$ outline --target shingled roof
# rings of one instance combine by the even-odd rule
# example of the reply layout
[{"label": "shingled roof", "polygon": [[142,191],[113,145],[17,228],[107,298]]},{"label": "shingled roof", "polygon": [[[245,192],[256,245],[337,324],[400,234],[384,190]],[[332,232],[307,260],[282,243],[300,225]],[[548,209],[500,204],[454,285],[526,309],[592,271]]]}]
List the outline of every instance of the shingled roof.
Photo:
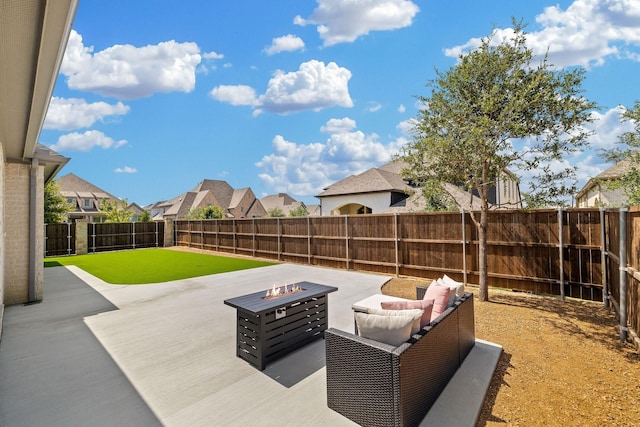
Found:
[{"label": "shingled roof", "polygon": [[404,180],[397,174],[386,170],[382,168],[372,168],[358,175],[352,175],[328,187],[321,193],[315,197],[320,197],[353,194],[377,192],[389,191],[390,192],[404,192],[409,188]]}]

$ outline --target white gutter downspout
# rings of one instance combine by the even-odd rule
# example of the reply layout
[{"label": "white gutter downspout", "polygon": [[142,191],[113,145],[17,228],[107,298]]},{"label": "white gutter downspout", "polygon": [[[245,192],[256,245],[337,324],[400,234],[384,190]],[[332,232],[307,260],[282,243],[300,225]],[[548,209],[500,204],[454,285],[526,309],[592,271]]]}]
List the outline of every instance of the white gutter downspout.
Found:
[{"label": "white gutter downspout", "polygon": [[37,301],[36,290],[36,268],[38,260],[36,250],[36,225],[36,217],[37,219],[36,210],[38,206],[37,199],[37,189],[39,162],[37,158],[32,159],[30,174],[30,189],[29,194],[30,198],[29,221],[29,255],[28,292],[28,301],[32,303]]}]

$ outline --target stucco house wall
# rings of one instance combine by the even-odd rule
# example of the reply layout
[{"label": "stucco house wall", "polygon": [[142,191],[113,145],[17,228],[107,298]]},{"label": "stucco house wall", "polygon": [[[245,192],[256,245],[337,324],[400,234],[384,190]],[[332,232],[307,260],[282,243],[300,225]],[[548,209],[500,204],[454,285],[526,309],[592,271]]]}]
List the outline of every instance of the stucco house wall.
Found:
[{"label": "stucco house wall", "polygon": [[576,202],[576,206],[580,208],[595,207],[617,207],[626,206],[628,200],[621,188],[615,189],[609,189],[604,185],[596,183],[591,186],[583,190],[577,198]]},{"label": "stucco house wall", "polygon": [[321,206],[322,206],[322,216],[335,215],[357,214],[357,212],[351,212],[352,208],[342,209],[339,209],[353,204],[353,210],[359,209],[361,204],[371,209],[371,214],[380,213],[390,206],[390,193],[385,193],[367,193],[344,195],[339,195],[327,197],[323,197]]}]

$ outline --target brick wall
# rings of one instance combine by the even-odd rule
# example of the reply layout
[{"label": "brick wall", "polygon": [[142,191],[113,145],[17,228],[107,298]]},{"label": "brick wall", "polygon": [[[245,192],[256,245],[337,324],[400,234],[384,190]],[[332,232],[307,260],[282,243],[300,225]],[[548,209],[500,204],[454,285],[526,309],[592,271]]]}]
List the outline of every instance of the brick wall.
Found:
[{"label": "brick wall", "polygon": [[3,145],[0,141],[0,336],[1,334],[2,314],[3,310],[2,309],[4,302],[4,289],[5,283],[4,266],[5,262],[4,251],[5,242],[4,235],[4,178],[6,166],[4,162],[4,152]]},{"label": "brick wall", "polygon": [[[4,303],[8,305],[27,302],[29,298],[28,292],[29,286],[29,223],[30,201],[30,178],[31,164],[6,163],[4,173],[4,256]],[[37,189],[36,223],[40,224],[44,222],[43,211],[43,190],[44,186],[43,167],[38,168]],[[43,262],[36,262],[36,299],[42,299],[43,293]],[[40,257],[43,252],[44,236],[43,227],[36,227],[36,252]]]}]

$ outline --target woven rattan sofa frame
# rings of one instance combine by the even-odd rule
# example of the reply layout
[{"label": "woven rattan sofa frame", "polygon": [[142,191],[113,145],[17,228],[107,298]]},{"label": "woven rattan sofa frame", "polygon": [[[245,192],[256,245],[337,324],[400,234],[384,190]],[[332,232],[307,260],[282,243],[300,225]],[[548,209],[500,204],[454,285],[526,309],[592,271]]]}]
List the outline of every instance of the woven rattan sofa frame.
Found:
[{"label": "woven rattan sofa frame", "polygon": [[[327,403],[329,407],[362,426],[418,426],[475,343],[473,294],[467,292],[462,298],[458,298],[454,306],[449,308],[437,319],[411,338],[408,342],[396,347],[358,336],[332,327],[325,331],[327,389]],[[424,289],[418,289],[418,296],[424,295]]]}]

